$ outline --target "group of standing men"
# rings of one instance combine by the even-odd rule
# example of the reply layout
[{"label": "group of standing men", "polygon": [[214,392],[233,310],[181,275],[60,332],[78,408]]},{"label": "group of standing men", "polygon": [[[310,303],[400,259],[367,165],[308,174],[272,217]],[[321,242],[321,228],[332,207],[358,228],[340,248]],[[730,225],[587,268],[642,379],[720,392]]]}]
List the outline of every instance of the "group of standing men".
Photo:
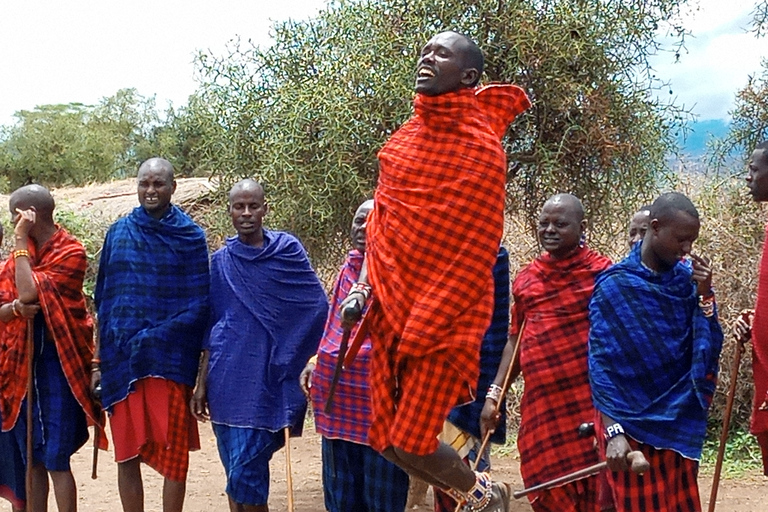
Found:
[{"label": "group of standing men", "polygon": [[[584,246],[586,222],[580,200],[566,193],[551,197],[541,211],[538,235],[545,252],[519,274],[513,286],[514,303],[507,347],[486,395],[475,397],[482,378],[481,354],[503,300],[499,276],[507,162],[500,142],[513,119],[531,105],[523,90],[511,85],[476,86],[483,71],[483,55],[473,41],[453,31],[434,36],[423,49],[417,67],[414,115],[379,152],[380,174],[374,200],[359,207],[352,228],[354,248],[336,281],[331,307],[300,243],[293,236],[261,227],[268,208],[262,186],[244,179],[229,191],[229,212],[237,234],[209,259],[203,230],[170,201],[176,187],[170,162],[157,158],[142,163],[138,175],[139,207],[111,227],[102,249],[95,296],[99,331],[95,345],[82,291],[86,259],[82,245],[53,222],[54,199],[37,184],[21,188],[10,197],[16,246],[0,272],[0,321],[3,329],[0,381],[2,483],[17,482],[25,457],[26,360],[34,358],[32,489],[26,503],[30,511],[45,510],[50,473],[59,510],[74,511],[78,500],[68,458],[87,440],[86,423],[104,426],[94,396],[109,415],[124,511],[143,511],[142,461],[164,476],[163,511],[182,511],[190,451],[200,446],[195,419],[212,421],[226,475],[230,511],[267,512],[268,461],[289,435],[299,435],[307,405],[298,383],[313,399],[323,447],[325,501],[329,511],[402,511],[409,474],[426,481],[469,511],[508,512],[509,488],[485,471],[473,471],[448,442],[447,417],[477,438],[497,428],[504,376],[521,372],[526,380],[519,440],[523,478],[530,486],[599,460],[591,439],[578,438],[579,423],[594,422],[600,451],[611,469],[604,481],[590,476],[529,497],[536,511],[699,511],[697,470],[722,340],[707,261],[690,251],[699,230],[698,212],[688,199],[678,193],[663,194],[649,209],[646,234],[617,265]],[[334,361],[346,330],[358,357],[348,360],[334,401],[325,412]],[[763,152],[754,157],[748,181],[756,199],[768,198],[768,159]],[[641,452],[651,465],[643,476],[626,471],[630,451]],[[473,403],[482,425],[468,425],[455,405]],[[30,355],[26,341],[28,319],[34,341]]]}]

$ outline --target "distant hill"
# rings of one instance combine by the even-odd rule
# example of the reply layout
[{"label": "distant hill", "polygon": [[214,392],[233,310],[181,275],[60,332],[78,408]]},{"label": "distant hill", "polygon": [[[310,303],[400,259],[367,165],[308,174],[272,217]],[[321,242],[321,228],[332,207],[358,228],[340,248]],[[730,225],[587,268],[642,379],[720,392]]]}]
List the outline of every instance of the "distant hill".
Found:
[{"label": "distant hill", "polygon": [[689,126],[690,128],[684,141],[681,133],[678,137],[678,142],[682,148],[683,153],[695,158],[702,156],[707,151],[707,143],[715,138],[721,138],[727,134],[729,127],[728,121],[717,119],[715,120],[707,120],[692,122]]}]

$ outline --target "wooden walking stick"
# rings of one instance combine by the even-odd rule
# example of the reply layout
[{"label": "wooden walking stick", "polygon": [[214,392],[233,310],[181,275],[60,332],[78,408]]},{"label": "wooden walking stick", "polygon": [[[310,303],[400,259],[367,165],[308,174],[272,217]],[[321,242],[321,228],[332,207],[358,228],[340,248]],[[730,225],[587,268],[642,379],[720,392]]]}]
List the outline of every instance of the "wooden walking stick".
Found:
[{"label": "wooden walking stick", "polygon": [[731,369],[731,375],[725,411],[724,412],[723,422],[715,468],[712,487],[709,501],[708,512],[714,512],[715,508],[724,455],[732,411],[740,364],[741,356],[744,349],[743,343],[737,340],[737,345]]},{"label": "wooden walking stick", "polygon": [[25,478],[26,498],[28,505],[31,501],[32,491],[33,439],[33,409],[34,375],[34,319],[27,319],[26,332],[27,358],[27,398],[26,429],[26,468]]},{"label": "wooden walking stick", "polygon": [[[594,475],[607,468],[607,461],[601,462],[540,484],[518,491],[514,491],[512,495],[516,499],[521,498],[531,493],[550,489],[554,487],[560,486]],[[627,460],[630,464],[632,472],[640,475],[646,472],[651,467],[641,451],[633,451],[627,454]]]},{"label": "wooden walking stick", "polygon": [[[525,320],[523,320],[517,338],[511,361],[506,371],[502,386],[502,391],[499,400],[496,404],[494,411],[495,413],[499,412],[501,407],[506,405],[506,392],[511,383],[510,381],[513,369],[519,357],[520,351],[521,340],[525,327]],[[478,464],[490,440],[492,433],[491,431],[487,431],[484,436],[479,450],[478,450],[476,458],[471,467],[472,471],[476,470]]]},{"label": "wooden walking stick", "polygon": [[290,427],[285,427],[284,430],[285,442],[286,464],[287,493],[287,508],[288,512],[294,512],[293,495],[292,472],[291,468],[290,447]]},{"label": "wooden walking stick", "polygon": [[99,383],[94,390],[93,394],[97,402],[97,417],[94,426],[94,442],[93,449],[92,468],[91,479],[97,479],[98,455],[100,442],[101,429],[100,422],[102,417],[101,400],[101,384]]},{"label": "wooden walking stick", "polygon": [[[513,369],[519,357],[521,339],[526,323],[524,319],[519,330],[511,361],[506,371],[502,386],[502,391],[499,399],[494,409],[494,413],[498,413],[501,407],[506,405],[506,391],[509,386]],[[490,440],[492,433],[489,429],[484,435],[475,459],[470,466],[472,471],[475,471]],[[459,512],[463,505],[459,502],[454,512]]]}]

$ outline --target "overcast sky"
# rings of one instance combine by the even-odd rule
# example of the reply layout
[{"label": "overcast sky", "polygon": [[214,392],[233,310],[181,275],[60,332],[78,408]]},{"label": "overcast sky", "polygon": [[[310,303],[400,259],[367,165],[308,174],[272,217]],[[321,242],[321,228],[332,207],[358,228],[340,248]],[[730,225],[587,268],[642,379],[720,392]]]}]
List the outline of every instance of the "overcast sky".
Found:
[{"label": "overcast sky", "polygon": [[[13,112],[42,104],[80,102],[92,104],[122,88],[135,87],[143,95],[156,95],[160,108],[170,101],[177,106],[185,104],[187,97],[195,90],[193,59],[195,51],[209,49],[222,54],[226,42],[237,36],[265,45],[269,43],[269,30],[272,20],[303,19],[313,16],[325,4],[324,0],[76,0],[4,0],[0,11],[0,124],[10,124]],[[685,24],[693,33],[679,62],[675,64],[673,55],[660,55],[654,61],[658,76],[672,81],[673,98],[691,108],[703,119],[724,119],[732,106],[735,92],[746,83],[747,76],[758,71],[761,56],[768,56],[768,39],[756,39],[746,31],[754,0],[699,0],[700,7]]]}]

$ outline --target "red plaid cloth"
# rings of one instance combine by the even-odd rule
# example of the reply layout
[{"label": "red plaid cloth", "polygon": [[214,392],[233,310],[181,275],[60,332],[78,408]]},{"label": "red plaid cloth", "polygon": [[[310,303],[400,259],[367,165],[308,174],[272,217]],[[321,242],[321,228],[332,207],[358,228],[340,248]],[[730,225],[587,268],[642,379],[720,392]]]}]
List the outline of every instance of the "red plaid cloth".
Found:
[{"label": "red plaid cloth", "polygon": [[[333,376],[343,334],[340,315],[340,306],[354,283],[358,280],[364,257],[359,251],[353,250],[348,255],[347,259],[342,267],[334,285],[327,322],[317,351],[318,359],[312,378],[311,397],[317,431],[326,438],[344,440],[362,444],[367,444],[371,413],[370,370],[370,355],[371,345],[370,338],[366,336],[356,357],[349,365],[345,365],[336,389],[331,414],[326,414],[324,410]],[[357,333],[353,328],[352,337]]]},{"label": "red plaid cloth", "polygon": [[[101,416],[90,396],[90,365],[93,355],[93,322],[86,309],[82,288],[87,263],[85,250],[81,243],[61,227],[39,250],[30,244],[30,261],[41,307],[48,330],[55,343],[64,374],[76,400],[84,410],[90,423],[96,423]],[[3,430],[9,430],[15,425],[26,390],[27,373],[26,318],[14,317],[10,322],[1,325],[2,355],[0,362],[0,412]],[[11,255],[0,270],[0,303],[7,303],[17,297],[15,282],[15,262]]]},{"label": "red plaid cloth", "polygon": [[[616,512],[636,512],[657,511],[680,512],[698,512],[702,511],[697,481],[698,469],[698,461],[686,458],[672,450],[658,450],[649,445],[639,443],[628,437],[631,449],[641,451],[650,464],[650,470],[641,476],[629,471],[615,473],[608,471],[607,476],[614,498]],[[605,441],[600,435],[601,454],[605,452]]]},{"label": "red plaid cloth", "polygon": [[[380,326],[377,322],[386,322],[384,315],[375,315],[371,326],[372,340],[371,369],[372,417],[369,441],[372,448],[381,452],[391,446],[395,446],[409,453],[420,455],[432,454],[438,447],[438,436],[442,431],[445,419],[456,404],[473,400],[472,387],[453,364],[454,352],[442,350],[423,357],[411,357],[400,353],[398,340],[391,334],[380,337],[378,333],[391,332],[391,328]],[[381,305],[375,301],[369,314],[374,313]]]},{"label": "red plaid cloth", "polygon": [[558,487],[549,490],[540,494],[537,500],[530,504],[534,512],[601,512],[602,509],[598,499],[598,479],[594,477],[586,478]]},{"label": "red plaid cloth", "polygon": [[[592,438],[579,439],[577,429],[581,423],[593,421],[594,414],[588,378],[587,357],[587,344],[589,328],[588,305],[593,290],[595,276],[611,264],[609,259],[586,248],[579,248],[574,254],[563,260],[555,260],[545,253],[519,272],[513,284],[514,305],[512,311],[511,338],[515,339],[524,318],[526,322],[521,342],[520,362],[525,384],[521,405],[521,424],[518,436],[518,446],[521,457],[521,473],[527,488],[599,462]],[[596,493],[581,493],[584,498],[596,501]],[[528,495],[532,502],[545,493]]]},{"label": "red plaid cloth", "polygon": [[[509,85],[497,85],[476,90],[466,89],[433,97],[418,95],[415,100],[415,115],[394,134],[379,153],[380,172],[374,208],[367,225],[367,255],[369,278],[381,307],[370,313],[385,317],[385,322],[371,318],[371,338],[390,344],[398,340],[393,357],[423,357],[436,352],[449,353],[456,379],[465,387],[474,387],[478,376],[480,343],[491,319],[493,304],[492,268],[496,260],[502,231],[507,167],[504,151],[499,141],[509,123],[531,105],[522,89]],[[374,390],[374,421],[392,416],[382,411],[395,408],[394,404],[376,402],[390,395],[388,389]],[[441,425],[446,416],[436,417],[437,411],[450,401],[441,396],[436,404],[425,401],[423,417],[412,417],[415,422],[433,418]],[[370,444],[377,449],[388,446],[387,427],[373,424]],[[423,386],[436,389],[449,385],[438,372],[427,369]],[[407,445],[420,453],[435,445],[434,439],[410,440]],[[384,385],[387,379],[375,373],[391,371],[373,362],[371,386]],[[415,424],[404,428],[406,432],[423,430]],[[375,328],[387,328],[387,332],[376,333]],[[374,347],[388,352],[391,347]]]},{"label": "red plaid cloth", "polygon": [[766,242],[764,246],[759,270],[757,298],[752,329],[752,344],[753,354],[752,361],[755,391],[754,396],[754,402],[750,428],[751,432],[756,435],[763,454],[764,474],[768,476],[768,224],[766,230]]},{"label": "red plaid cloth", "polygon": [[191,416],[188,404],[192,394],[192,387],[159,377],[146,377],[134,383],[135,389],[128,397],[114,405],[110,421],[115,449],[115,458],[117,462],[123,462],[138,457],[168,480],[185,481],[189,464],[189,452],[200,449],[199,437],[196,420]]}]

